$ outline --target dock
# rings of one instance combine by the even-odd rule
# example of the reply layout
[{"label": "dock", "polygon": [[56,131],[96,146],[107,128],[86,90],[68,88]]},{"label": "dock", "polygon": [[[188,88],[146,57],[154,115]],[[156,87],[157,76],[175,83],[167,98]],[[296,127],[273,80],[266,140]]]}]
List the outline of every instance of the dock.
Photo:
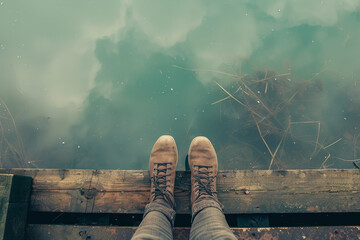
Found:
[{"label": "dock", "polygon": [[[150,180],[149,171],[137,170],[97,170],[75,169],[0,169],[0,240],[8,239],[53,240],[130,239],[137,227],[133,222],[139,222],[145,206],[149,201]],[[330,170],[233,170],[219,171],[217,179],[218,198],[224,204],[224,213],[231,222],[230,226],[239,239],[360,239],[360,169]],[[174,239],[188,239],[190,230],[189,220],[191,211],[190,198],[190,171],[177,171],[175,189],[176,211],[178,215],[174,230]],[[281,219],[286,223],[281,225]]]}]

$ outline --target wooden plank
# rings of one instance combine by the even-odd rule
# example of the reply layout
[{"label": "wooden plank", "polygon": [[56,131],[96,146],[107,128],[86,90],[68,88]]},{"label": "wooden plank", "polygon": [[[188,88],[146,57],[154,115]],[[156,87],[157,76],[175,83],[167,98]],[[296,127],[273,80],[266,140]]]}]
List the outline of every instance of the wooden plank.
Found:
[{"label": "wooden plank", "polygon": [[11,174],[0,174],[0,240],[11,239],[23,239],[24,237],[29,199],[31,184],[31,178],[22,176],[15,176]]},{"label": "wooden plank", "polygon": [[[83,240],[100,239],[113,240],[121,239],[126,240],[130,239],[136,230],[136,227],[110,227],[88,226],[53,225],[29,225],[27,229],[27,240]],[[234,228],[232,229],[235,235],[240,239],[275,239],[279,240],[298,239],[310,239],[314,240],[333,239],[360,239],[360,227],[293,227],[291,228]],[[174,234],[174,239],[189,239],[190,228],[175,228],[173,232]]]},{"label": "wooden plank", "polygon": [[[303,213],[326,212],[360,212],[360,172],[357,168],[353,170],[292,170],[282,171],[260,170],[232,171],[219,171],[217,182],[219,199],[225,206],[225,213]],[[148,202],[150,181],[148,171],[100,170],[82,170],[76,169],[72,170],[50,169],[0,169],[0,173],[11,173],[33,177],[34,181],[30,207],[30,211],[51,212],[106,213],[142,213],[145,206]],[[190,214],[190,173],[186,171],[178,171],[176,176],[175,193],[178,214]]]},{"label": "wooden plank", "polygon": [[4,237],[6,222],[8,208],[11,183],[12,179],[12,175],[0,175],[0,238],[1,240],[5,238]]}]

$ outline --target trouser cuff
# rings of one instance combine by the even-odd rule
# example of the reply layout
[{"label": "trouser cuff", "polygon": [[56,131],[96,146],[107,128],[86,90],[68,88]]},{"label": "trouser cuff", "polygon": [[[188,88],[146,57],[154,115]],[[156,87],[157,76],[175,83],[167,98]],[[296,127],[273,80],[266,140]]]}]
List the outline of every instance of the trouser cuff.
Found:
[{"label": "trouser cuff", "polygon": [[213,207],[219,209],[223,214],[223,206],[217,199],[211,198],[200,198],[193,204],[192,209],[192,217],[191,221],[192,223],[198,213],[204,209],[209,207]]},{"label": "trouser cuff", "polygon": [[168,203],[161,199],[156,199],[158,200],[153,201],[146,205],[143,217],[144,219],[148,213],[152,211],[155,211],[160,212],[166,216],[170,222],[173,228],[174,224],[175,218],[176,213],[174,209],[170,207]]}]

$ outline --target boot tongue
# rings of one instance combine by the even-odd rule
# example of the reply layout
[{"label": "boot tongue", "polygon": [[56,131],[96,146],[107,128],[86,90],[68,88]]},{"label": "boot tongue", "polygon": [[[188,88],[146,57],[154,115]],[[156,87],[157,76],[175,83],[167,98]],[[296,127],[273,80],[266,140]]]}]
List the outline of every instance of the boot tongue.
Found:
[{"label": "boot tongue", "polygon": [[156,177],[154,184],[158,186],[156,187],[155,188],[155,195],[154,200],[157,199],[165,199],[162,193],[159,193],[165,190],[166,190],[166,178],[167,168],[166,164],[157,164],[156,171],[155,169],[156,173],[155,175]]},{"label": "boot tongue", "polygon": [[157,182],[159,187],[164,188],[166,188],[166,176],[165,176],[167,172],[167,168],[166,165],[158,165],[157,170],[157,177],[158,181]]},{"label": "boot tongue", "polygon": [[205,195],[206,196],[212,195],[211,187],[210,180],[210,172],[208,167],[199,167],[198,172],[199,190],[199,196]]},{"label": "boot tongue", "polygon": [[156,171],[157,171],[156,177],[156,181],[153,183],[157,185],[157,187],[155,187],[155,195],[154,200],[158,199],[162,199],[173,207],[175,206],[175,201],[173,196],[172,193],[167,190],[167,171],[168,169],[167,164],[158,164]]},{"label": "boot tongue", "polygon": [[200,178],[200,181],[205,184],[207,184],[209,181],[209,173],[208,169],[203,169],[200,171],[199,169],[199,174],[198,174]]},{"label": "boot tongue", "polygon": [[211,172],[208,166],[199,166],[198,171],[198,175],[203,183],[208,183],[210,179],[210,172]]}]

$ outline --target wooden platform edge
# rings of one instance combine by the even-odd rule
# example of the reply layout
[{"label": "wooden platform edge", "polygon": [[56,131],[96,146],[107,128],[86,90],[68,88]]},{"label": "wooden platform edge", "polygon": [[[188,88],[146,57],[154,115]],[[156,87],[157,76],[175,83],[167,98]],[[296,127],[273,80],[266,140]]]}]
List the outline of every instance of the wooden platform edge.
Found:
[{"label": "wooden platform edge", "polygon": [[[354,226],[342,226],[340,227],[312,227],[266,228],[232,228],[232,230],[239,239],[276,239],[280,240],[297,239],[360,239],[360,227]],[[127,240],[131,238],[137,228],[135,227],[123,227],[85,226],[58,225],[28,225],[27,230],[27,240],[73,240],[96,239],[103,239],[114,240],[120,239]],[[188,228],[174,228],[174,239],[177,240],[189,239],[190,229]]]},{"label": "wooden platform edge", "polygon": [[[356,169],[350,170],[246,170],[218,171],[217,188],[219,200],[225,205],[224,212],[235,214],[298,213],[347,212],[360,212],[360,170]],[[0,173],[7,173],[33,177],[33,189],[31,195],[30,211],[37,212],[99,213],[122,213],[141,214],[149,200],[150,179],[149,171],[137,170],[95,170],[73,169],[0,169]],[[175,197],[178,214],[187,214],[191,213],[190,198],[190,171],[177,171],[175,185]]]}]

